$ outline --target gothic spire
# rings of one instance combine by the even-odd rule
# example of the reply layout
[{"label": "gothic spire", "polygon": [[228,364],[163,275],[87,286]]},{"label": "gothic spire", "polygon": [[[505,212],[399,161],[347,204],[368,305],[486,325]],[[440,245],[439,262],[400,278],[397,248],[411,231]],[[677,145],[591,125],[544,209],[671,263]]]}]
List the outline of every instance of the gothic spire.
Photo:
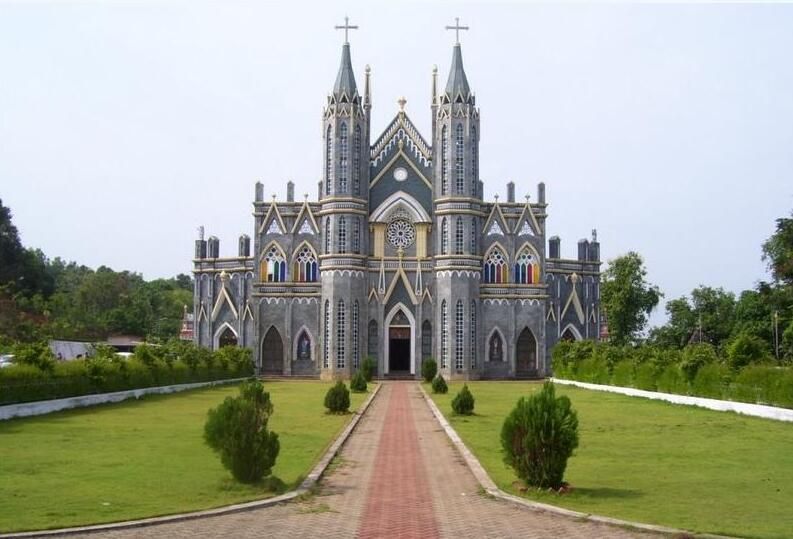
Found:
[{"label": "gothic spire", "polygon": [[341,64],[336,79],[333,90],[334,95],[339,101],[344,93],[350,101],[357,93],[357,88],[351,62],[350,47],[349,43],[345,42],[342,49]]},{"label": "gothic spire", "polygon": [[454,101],[458,95],[462,95],[463,99],[467,99],[470,94],[470,87],[464,70],[460,43],[456,43],[453,50],[453,57],[445,92],[451,101]]}]

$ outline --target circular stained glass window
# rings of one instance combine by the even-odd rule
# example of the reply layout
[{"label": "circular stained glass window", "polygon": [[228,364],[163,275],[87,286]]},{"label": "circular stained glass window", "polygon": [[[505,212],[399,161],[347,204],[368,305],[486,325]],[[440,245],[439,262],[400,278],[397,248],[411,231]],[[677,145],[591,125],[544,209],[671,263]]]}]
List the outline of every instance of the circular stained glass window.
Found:
[{"label": "circular stained glass window", "polygon": [[401,248],[405,248],[413,244],[415,240],[415,229],[411,223],[405,219],[400,218],[392,221],[387,228],[387,236],[388,240],[394,247]]},{"label": "circular stained glass window", "polygon": [[397,181],[403,181],[407,180],[408,176],[408,173],[406,169],[402,167],[399,167],[394,170],[393,175],[394,179]]}]

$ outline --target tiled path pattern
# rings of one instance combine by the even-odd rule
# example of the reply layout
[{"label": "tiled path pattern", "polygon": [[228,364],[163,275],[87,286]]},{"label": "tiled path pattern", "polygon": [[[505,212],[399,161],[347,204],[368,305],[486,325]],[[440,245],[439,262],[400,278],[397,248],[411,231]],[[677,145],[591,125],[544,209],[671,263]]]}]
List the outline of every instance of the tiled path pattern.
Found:
[{"label": "tiled path pattern", "polygon": [[579,538],[584,539],[646,537],[656,536],[531,510],[480,495],[478,484],[432,415],[415,382],[393,382],[385,384],[321,483],[317,494],[304,501],[222,516],[90,535],[85,537],[131,538],[140,537],[207,538],[211,537],[268,538],[411,538]]}]

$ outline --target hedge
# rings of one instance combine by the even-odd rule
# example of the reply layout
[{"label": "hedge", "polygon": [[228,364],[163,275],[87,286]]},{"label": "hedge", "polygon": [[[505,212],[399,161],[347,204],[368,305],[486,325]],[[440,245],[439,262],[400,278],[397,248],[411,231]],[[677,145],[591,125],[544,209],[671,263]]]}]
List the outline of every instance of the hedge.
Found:
[{"label": "hedge", "polygon": [[[718,354],[715,348],[707,344],[694,344],[682,350],[657,348],[652,346],[620,347],[606,343],[595,343],[591,341],[570,342],[559,342],[552,351],[552,361],[554,376],[565,379],[648,390],[793,408],[793,368],[769,363],[766,356],[757,357],[757,363],[751,363],[739,369],[733,368],[738,362]],[[747,359],[743,356],[741,364]]]},{"label": "hedge", "polygon": [[174,358],[172,354],[177,345],[157,347],[147,345],[137,348],[135,355],[127,359],[97,355],[91,358],[57,362],[45,369],[29,364],[16,364],[10,367],[0,369],[0,405],[12,404],[168,385],[204,382],[249,376],[255,372],[249,349],[229,347],[214,352],[190,346],[178,345],[182,357]]}]

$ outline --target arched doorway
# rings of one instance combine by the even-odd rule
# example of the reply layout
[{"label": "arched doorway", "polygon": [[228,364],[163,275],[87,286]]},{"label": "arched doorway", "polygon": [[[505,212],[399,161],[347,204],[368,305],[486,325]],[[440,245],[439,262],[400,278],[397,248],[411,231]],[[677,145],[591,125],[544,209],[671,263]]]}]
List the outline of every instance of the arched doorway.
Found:
[{"label": "arched doorway", "polygon": [[283,371],[283,343],[280,334],[274,326],[271,326],[267,332],[262,342],[261,353],[261,368],[263,373],[268,373],[281,374]]},{"label": "arched doorway", "polygon": [[218,337],[218,348],[229,346],[237,346],[238,344],[237,336],[234,333],[230,327],[226,327]]},{"label": "arched doorway", "polygon": [[537,374],[538,367],[537,362],[537,342],[531,330],[526,326],[519,336],[516,346],[516,376],[533,376]]},{"label": "arched doorway", "polygon": [[385,325],[387,332],[385,347],[385,373],[392,373],[415,374],[414,342],[415,328],[415,320],[411,312],[401,303],[392,308],[385,320]]}]

